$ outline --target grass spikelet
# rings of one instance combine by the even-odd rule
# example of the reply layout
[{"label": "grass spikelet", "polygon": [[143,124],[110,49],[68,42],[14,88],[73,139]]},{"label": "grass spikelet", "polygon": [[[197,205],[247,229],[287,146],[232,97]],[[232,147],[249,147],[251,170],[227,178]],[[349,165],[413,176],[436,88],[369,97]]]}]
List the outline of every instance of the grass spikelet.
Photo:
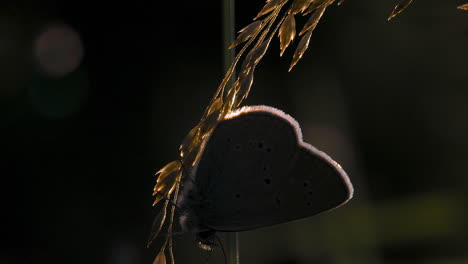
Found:
[{"label": "grass spikelet", "polygon": [[200,131],[202,136],[202,139],[204,139],[209,135],[216,125],[218,121],[220,114],[221,106],[223,105],[219,105],[220,107],[214,112],[209,115],[205,118],[203,120],[200,127]]},{"label": "grass spikelet", "polygon": [[233,42],[229,48],[230,49],[231,49],[239,44],[244,42],[246,41],[254,35],[253,33],[256,32],[261,25],[262,24],[262,20],[258,20],[258,21],[253,22],[239,31],[240,34],[235,41]]},{"label": "grass spikelet", "polygon": [[254,19],[255,20],[267,14],[272,12],[274,10],[281,4],[285,2],[285,0],[267,0],[266,4],[265,5],[257,15]]},{"label": "grass spikelet", "polygon": [[281,26],[279,31],[280,45],[280,51],[281,49],[280,56],[282,56],[283,55],[286,49],[289,45],[294,39],[296,34],[296,25],[295,21],[294,16],[293,14],[289,14],[284,21]]},{"label": "grass spikelet", "polygon": [[194,149],[200,140],[201,139],[200,128],[200,124],[198,124],[198,125],[191,129],[190,131],[185,137],[182,143],[179,148],[181,158],[183,158],[188,155],[189,152]]},{"label": "grass spikelet", "polygon": [[236,99],[234,103],[234,107],[236,108],[240,106],[242,102],[246,99],[250,91],[251,87],[253,83],[254,72],[254,68],[252,67],[250,71],[243,73],[239,76],[239,87],[237,93]]},{"label": "grass spikelet", "polygon": [[189,151],[185,153],[184,157],[182,158],[182,162],[184,165],[185,170],[190,170],[196,163],[197,161],[198,151],[199,153],[202,148],[203,142],[204,141],[200,139],[194,143]]},{"label": "grass spikelet", "polygon": [[303,13],[310,5],[314,0],[295,0],[291,8],[291,10],[290,12],[295,15],[295,14],[299,13]]},{"label": "grass spikelet", "polygon": [[304,16],[309,14],[315,11],[323,6],[327,6],[334,2],[336,0],[315,0],[307,9],[303,14]]},{"label": "grass spikelet", "polygon": [[210,106],[207,112],[207,116],[208,116],[214,113],[219,111],[221,108],[223,104],[223,99],[221,96],[214,101],[213,102]]},{"label": "grass spikelet", "polygon": [[170,196],[174,190],[177,182],[180,177],[182,172],[181,169],[182,165],[180,161],[177,160],[170,163],[165,166],[159,171],[155,174],[158,175],[159,173],[156,184],[153,190],[153,196],[156,195],[156,198],[152,206],[156,205],[162,198]]},{"label": "grass spikelet", "polygon": [[207,116],[203,118],[201,122],[187,135],[187,142],[189,142],[188,148],[182,144],[181,149],[182,164],[184,164],[186,170],[190,170],[200,159],[204,148],[204,144],[208,137],[216,126],[220,118],[224,116],[222,111],[224,103],[221,97],[213,101],[207,112]]},{"label": "grass spikelet", "polygon": [[251,50],[247,55],[240,69],[240,73],[246,72],[246,73],[250,71],[250,68],[255,68],[257,64],[258,64],[265,54],[269,46],[271,39],[266,39],[268,40],[263,41],[263,43],[256,48]]},{"label": "grass spikelet", "polygon": [[395,6],[392,12],[388,18],[388,22],[389,21],[402,12],[411,4],[413,0],[403,0]]},{"label": "grass spikelet", "polygon": [[239,84],[239,81],[236,81],[232,87],[231,90],[230,88],[226,97],[225,103],[224,103],[222,112],[226,114],[233,110],[235,101],[237,96],[237,92]]},{"label": "grass spikelet", "polygon": [[300,36],[309,31],[313,31],[316,27],[321,18],[324,13],[326,9],[326,6],[324,5],[314,12],[310,17],[299,34],[299,36]]},{"label": "grass spikelet", "polygon": [[306,34],[304,35],[299,43],[293,56],[293,58],[292,62],[288,71],[291,71],[292,69],[302,57],[306,50],[307,50],[313,30],[311,30]]}]

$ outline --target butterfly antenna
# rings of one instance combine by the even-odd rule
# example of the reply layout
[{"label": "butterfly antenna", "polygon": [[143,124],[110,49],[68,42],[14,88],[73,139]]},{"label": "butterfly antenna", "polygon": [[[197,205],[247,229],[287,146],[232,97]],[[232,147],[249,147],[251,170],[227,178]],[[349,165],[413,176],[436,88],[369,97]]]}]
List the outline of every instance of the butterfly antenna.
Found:
[{"label": "butterfly antenna", "polygon": [[224,263],[227,264],[227,258],[223,244],[221,240],[217,234],[215,236],[221,248],[223,255],[224,259]]}]

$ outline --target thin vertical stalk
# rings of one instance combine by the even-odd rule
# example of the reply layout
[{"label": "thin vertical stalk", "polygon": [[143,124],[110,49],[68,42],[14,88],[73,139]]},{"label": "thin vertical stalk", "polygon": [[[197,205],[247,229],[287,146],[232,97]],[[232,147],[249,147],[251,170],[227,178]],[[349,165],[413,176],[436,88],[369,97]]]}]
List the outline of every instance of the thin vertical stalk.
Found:
[{"label": "thin vertical stalk", "polygon": [[[223,71],[227,72],[234,61],[235,55],[235,48],[229,49],[229,46],[234,42],[235,34],[235,0],[223,0]],[[229,87],[235,79],[236,77],[234,72],[231,77],[228,83],[227,87]]]},{"label": "thin vertical stalk", "polygon": [[[232,44],[234,40],[235,30],[235,0],[223,0],[223,59],[223,68],[224,72],[227,72],[234,61],[235,55],[235,49],[227,49]],[[238,232],[230,232],[225,234],[227,252],[227,264],[240,264],[239,253],[239,237]],[[234,73],[228,83],[228,87],[232,84],[236,77]]]}]

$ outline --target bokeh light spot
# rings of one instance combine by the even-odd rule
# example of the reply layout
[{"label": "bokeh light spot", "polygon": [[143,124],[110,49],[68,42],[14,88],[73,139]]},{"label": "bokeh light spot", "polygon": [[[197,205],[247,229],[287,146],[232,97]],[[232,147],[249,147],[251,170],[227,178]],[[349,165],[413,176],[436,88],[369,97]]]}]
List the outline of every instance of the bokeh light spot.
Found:
[{"label": "bokeh light spot", "polygon": [[78,33],[73,29],[67,25],[63,24],[54,24],[46,27],[37,37],[34,44],[34,53],[40,70],[45,74],[51,77],[62,77],[78,68],[83,57],[84,51],[81,39]]}]

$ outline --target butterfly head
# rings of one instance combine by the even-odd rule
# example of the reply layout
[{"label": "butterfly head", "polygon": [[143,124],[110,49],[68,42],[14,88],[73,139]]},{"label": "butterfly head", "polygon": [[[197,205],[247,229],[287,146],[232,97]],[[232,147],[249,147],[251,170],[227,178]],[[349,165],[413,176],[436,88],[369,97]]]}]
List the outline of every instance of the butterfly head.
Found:
[{"label": "butterfly head", "polygon": [[216,231],[212,230],[208,230],[206,231],[198,232],[196,236],[196,238],[200,247],[201,248],[208,251],[212,250],[215,245],[216,233]]}]

